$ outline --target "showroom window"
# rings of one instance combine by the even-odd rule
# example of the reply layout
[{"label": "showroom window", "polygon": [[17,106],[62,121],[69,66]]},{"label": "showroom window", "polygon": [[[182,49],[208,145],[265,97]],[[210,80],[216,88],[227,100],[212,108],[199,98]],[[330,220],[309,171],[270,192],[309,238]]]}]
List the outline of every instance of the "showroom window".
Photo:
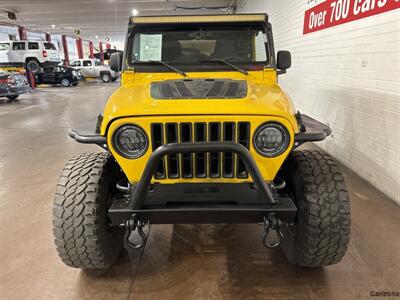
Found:
[{"label": "showroom window", "polygon": [[28,49],[31,50],[38,50],[39,48],[39,44],[36,42],[29,42],[28,45]]},{"label": "showroom window", "polygon": [[14,42],[13,45],[13,50],[25,50],[25,42]]}]

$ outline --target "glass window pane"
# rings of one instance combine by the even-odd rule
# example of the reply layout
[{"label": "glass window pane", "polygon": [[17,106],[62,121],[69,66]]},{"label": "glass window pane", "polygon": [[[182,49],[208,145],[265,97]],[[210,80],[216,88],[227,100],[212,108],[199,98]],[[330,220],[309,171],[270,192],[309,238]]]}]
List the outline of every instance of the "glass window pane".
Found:
[{"label": "glass window pane", "polygon": [[266,36],[264,33],[260,32],[258,32],[255,38],[255,61],[265,61],[267,60],[266,51],[266,40],[267,42]]},{"label": "glass window pane", "polygon": [[14,42],[13,45],[13,50],[25,50],[25,42]]},{"label": "glass window pane", "polygon": [[29,42],[28,45],[28,49],[33,50],[38,50],[39,48],[39,44],[36,42]]}]

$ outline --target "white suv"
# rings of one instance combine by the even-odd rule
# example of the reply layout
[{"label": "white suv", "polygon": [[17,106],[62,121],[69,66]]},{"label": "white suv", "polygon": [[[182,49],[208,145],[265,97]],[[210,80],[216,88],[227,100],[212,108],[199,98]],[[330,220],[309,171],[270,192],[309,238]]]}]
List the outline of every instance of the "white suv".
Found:
[{"label": "white suv", "polygon": [[25,66],[27,70],[34,73],[39,71],[41,67],[46,68],[51,68],[59,64],[61,61],[58,51],[52,43],[44,41],[29,41],[4,41],[0,42],[0,66]]},{"label": "white suv", "polygon": [[80,59],[71,61],[70,66],[77,70],[80,70],[84,77],[93,78],[100,78],[102,81],[107,83],[111,81],[115,81],[118,77],[118,73],[112,70],[109,66],[101,64],[100,60],[96,59]]}]

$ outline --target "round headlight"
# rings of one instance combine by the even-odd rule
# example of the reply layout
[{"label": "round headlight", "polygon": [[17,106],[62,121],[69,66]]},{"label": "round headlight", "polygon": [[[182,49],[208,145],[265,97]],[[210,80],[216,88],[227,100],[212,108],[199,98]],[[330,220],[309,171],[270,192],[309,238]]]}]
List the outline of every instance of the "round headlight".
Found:
[{"label": "round headlight", "polygon": [[266,123],[259,127],[254,136],[253,144],[258,153],[266,157],[274,157],[279,155],[283,153],[287,148],[289,144],[290,138],[289,133],[285,127],[280,124],[276,123]]},{"label": "round headlight", "polygon": [[115,150],[121,155],[127,158],[131,159],[135,159],[140,157],[144,155],[148,148],[148,139],[146,133],[142,129],[137,126],[133,125],[124,125],[117,130],[114,134],[113,138],[113,142]]}]

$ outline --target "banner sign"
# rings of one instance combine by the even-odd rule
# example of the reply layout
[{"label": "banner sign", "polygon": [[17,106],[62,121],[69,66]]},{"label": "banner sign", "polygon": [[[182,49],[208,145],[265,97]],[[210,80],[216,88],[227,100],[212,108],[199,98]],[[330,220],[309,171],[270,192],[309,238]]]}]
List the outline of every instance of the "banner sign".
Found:
[{"label": "banner sign", "polygon": [[305,12],[303,34],[305,34],[321,30],[356,20],[375,15],[400,8],[400,0],[326,0],[326,1],[310,9]]}]

